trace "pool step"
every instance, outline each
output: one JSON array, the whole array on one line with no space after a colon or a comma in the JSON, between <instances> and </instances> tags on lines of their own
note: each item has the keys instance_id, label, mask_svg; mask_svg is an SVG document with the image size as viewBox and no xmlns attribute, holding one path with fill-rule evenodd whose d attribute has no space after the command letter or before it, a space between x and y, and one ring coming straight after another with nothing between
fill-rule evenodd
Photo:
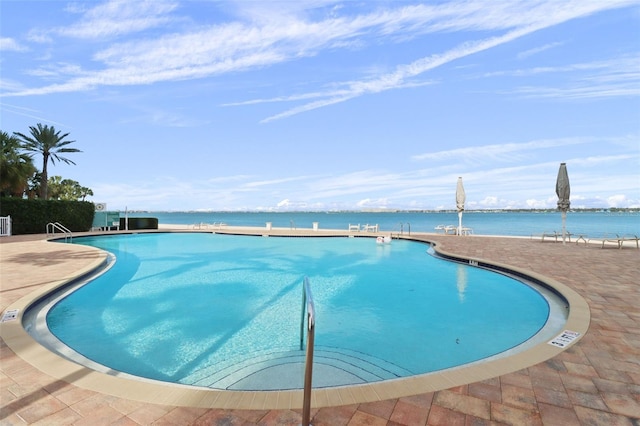
<instances>
[{"instance_id":1,"label":"pool step","mask_svg":"<svg viewBox=\"0 0 640 426\"><path fill-rule=\"evenodd\" d=\"M181 383L218 389L239 390L276 390L299 389L303 387L305 351L295 350L280 350L256 355L234 363L220 363L199 371L184 379ZM391 363L359 352L327 347L316 347L314 354L313 386L316 388L358 384L390 379L411 375L411 372Z\"/></svg>"}]
</instances>

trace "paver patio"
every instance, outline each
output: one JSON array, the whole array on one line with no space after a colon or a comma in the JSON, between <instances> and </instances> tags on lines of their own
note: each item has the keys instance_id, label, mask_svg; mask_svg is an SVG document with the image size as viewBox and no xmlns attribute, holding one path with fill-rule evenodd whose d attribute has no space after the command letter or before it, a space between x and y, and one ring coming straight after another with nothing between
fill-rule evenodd
<instances>
[{"instance_id":1,"label":"paver patio","mask_svg":"<svg viewBox=\"0 0 640 426\"><path fill-rule=\"evenodd\" d=\"M640 425L640 251L634 247L602 248L598 245L566 244L519 238L473 236L463 237L430 234L423 237L446 251L460 256L484 259L526 269L563 283L579 293L588 302L592 321L586 335L564 352L546 361L515 372L445 390L374 402L312 409L312 424L316 426L365 425L564 425ZM44 374L18 356L2 341L0 345L0 425L34 424L55 425L297 425L301 422L300 410L228 410L170 406L133 401L74 386L81 377L68 377L62 380ZM22 297L49 283L66 279L97 261L97 254L80 246L64 246L43 242L44 235L5 237L0 240L0 306L2 310Z\"/></svg>"}]
</instances>

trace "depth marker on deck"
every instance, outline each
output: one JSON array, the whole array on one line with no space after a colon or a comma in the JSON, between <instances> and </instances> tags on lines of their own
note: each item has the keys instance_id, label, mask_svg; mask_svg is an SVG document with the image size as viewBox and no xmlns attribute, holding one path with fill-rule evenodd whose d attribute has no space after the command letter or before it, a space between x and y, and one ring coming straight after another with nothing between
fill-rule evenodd
<instances>
[{"instance_id":1,"label":"depth marker on deck","mask_svg":"<svg viewBox=\"0 0 640 426\"><path fill-rule=\"evenodd\" d=\"M566 330L547 343L556 347L565 348L574 341L580 334L580 333L574 331Z\"/></svg>"}]
</instances>

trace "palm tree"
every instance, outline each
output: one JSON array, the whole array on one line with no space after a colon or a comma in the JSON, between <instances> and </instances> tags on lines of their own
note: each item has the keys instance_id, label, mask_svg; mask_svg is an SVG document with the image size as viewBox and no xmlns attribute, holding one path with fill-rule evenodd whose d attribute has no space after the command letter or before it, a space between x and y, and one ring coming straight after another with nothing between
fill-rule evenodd
<instances>
[{"instance_id":1,"label":"palm tree","mask_svg":"<svg viewBox=\"0 0 640 426\"><path fill-rule=\"evenodd\" d=\"M57 161L61 161L67 164L75 164L74 162L64 157L59 156L60 153L64 153L83 152L75 148L68 147L68 145L76 141L63 140L70 134L66 133L61 135L60 131L56 131L54 127L38 123L36 127L30 125L30 137L18 132L13 133L22 139L24 150L42 154L43 158L43 163L41 175L40 197L46 200L48 195L47 191L48 175L47 171L49 160L53 165Z\"/></svg>"},{"instance_id":2,"label":"palm tree","mask_svg":"<svg viewBox=\"0 0 640 426\"><path fill-rule=\"evenodd\" d=\"M4 131L0 131L0 193L4 195L17 196L23 196L29 185L29 179L33 177L36 171L36 167L33 164L31 157L27 154L20 152L23 148L20 142L15 136L11 136Z\"/></svg>"},{"instance_id":3,"label":"palm tree","mask_svg":"<svg viewBox=\"0 0 640 426\"><path fill-rule=\"evenodd\" d=\"M85 198L88 196L92 196L94 195L93 191L89 188L85 187L80 187L80 191L81 201L85 201Z\"/></svg>"}]
</instances>

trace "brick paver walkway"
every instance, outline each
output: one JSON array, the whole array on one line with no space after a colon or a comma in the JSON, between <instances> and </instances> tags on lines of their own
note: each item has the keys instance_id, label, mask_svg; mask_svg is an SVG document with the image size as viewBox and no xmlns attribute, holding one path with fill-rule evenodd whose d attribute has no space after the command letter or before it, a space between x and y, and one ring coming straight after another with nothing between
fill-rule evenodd
<instances>
[{"instance_id":1,"label":"brick paver walkway","mask_svg":"<svg viewBox=\"0 0 640 426\"><path fill-rule=\"evenodd\" d=\"M312 409L312 424L316 426L439 425L640 425L640 250L630 246L622 249L595 246L541 242L528 239L429 235L428 240L437 242L440 248L458 255L491 260L526 269L554 279L572 288L588 301L591 312L591 324L588 332L581 340L559 355L543 363L502 376L441 391L370 403ZM0 348L0 424L85 425L299 425L301 420L300 410L228 410L165 406L127 400L83 389L68 383L45 375L17 356L2 341ZM41 236L31 237L5 237L0 241L1 309L41 286L66 277L75 270L86 268L99 261L100 255L77 246L64 246L43 242Z\"/></svg>"}]
</instances>

